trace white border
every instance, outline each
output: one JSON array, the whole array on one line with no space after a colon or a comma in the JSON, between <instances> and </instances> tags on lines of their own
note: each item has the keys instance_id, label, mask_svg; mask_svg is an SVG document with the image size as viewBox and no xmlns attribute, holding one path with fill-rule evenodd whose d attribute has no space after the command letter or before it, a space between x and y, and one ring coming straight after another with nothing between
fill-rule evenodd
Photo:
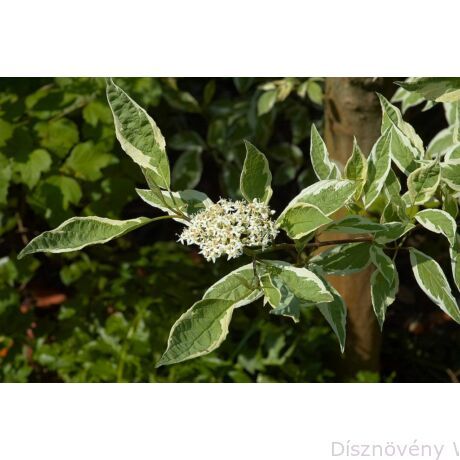
<instances>
[{"instance_id":1,"label":"white border","mask_svg":"<svg viewBox=\"0 0 460 460\"><path fill-rule=\"evenodd\" d=\"M195 384L157 385L139 384L73 385L49 384L5 385L0 390L0 458L7 460L43 459L52 460L143 460L151 459L168 460L240 460L253 459L276 460L331 459L331 442L385 443L438 443L456 441L460 447L458 420L460 402L455 385L380 385L364 384L334 385L330 384L202 385ZM455 456L442 456L448 460Z\"/></svg>"},{"instance_id":2,"label":"white border","mask_svg":"<svg viewBox=\"0 0 460 460\"><path fill-rule=\"evenodd\" d=\"M249 76L346 76L407 76L434 76L458 74L458 20L460 16L460 3L453 0L346 0L129 0L65 0L16 0L2 2L0 36L2 51L1 76L98 76L103 75L126 76Z\"/></svg>"}]
</instances>

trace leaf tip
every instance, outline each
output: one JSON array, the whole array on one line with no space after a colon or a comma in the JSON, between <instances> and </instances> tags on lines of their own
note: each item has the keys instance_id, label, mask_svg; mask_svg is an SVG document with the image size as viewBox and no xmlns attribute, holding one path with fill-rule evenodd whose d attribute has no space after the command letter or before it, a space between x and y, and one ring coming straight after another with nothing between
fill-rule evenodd
<instances>
[{"instance_id":1,"label":"leaf tip","mask_svg":"<svg viewBox=\"0 0 460 460\"><path fill-rule=\"evenodd\" d=\"M20 260L24 257L30 253L28 249L29 245L27 245L21 250L17 256L17 259Z\"/></svg>"}]
</instances>

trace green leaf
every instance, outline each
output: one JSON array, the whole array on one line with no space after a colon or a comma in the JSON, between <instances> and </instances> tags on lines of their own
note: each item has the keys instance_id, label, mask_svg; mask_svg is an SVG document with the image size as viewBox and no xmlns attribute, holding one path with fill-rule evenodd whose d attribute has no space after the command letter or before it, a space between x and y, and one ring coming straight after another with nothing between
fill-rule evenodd
<instances>
[{"instance_id":1,"label":"green leaf","mask_svg":"<svg viewBox=\"0 0 460 460\"><path fill-rule=\"evenodd\" d=\"M177 150L196 150L201 152L206 146L205 142L199 134L195 131L187 130L178 133L174 135L168 140L168 144L169 148Z\"/></svg>"},{"instance_id":2,"label":"green leaf","mask_svg":"<svg viewBox=\"0 0 460 460\"><path fill-rule=\"evenodd\" d=\"M424 152L423 143L420 137L416 133L413 127L408 123L403 120L401 113L398 108L389 102L385 97L380 94L378 94L382 109L382 124L381 129L382 135L389 127L394 127L396 131L400 131L403 135L407 137L411 145L419 152L415 155L420 158Z\"/></svg>"},{"instance_id":3,"label":"green leaf","mask_svg":"<svg viewBox=\"0 0 460 460\"><path fill-rule=\"evenodd\" d=\"M60 158L64 158L73 146L78 142L79 138L78 127L74 122L64 118L59 119L46 122L40 122L35 125L35 129L40 139L40 145Z\"/></svg>"},{"instance_id":4,"label":"green leaf","mask_svg":"<svg viewBox=\"0 0 460 460\"><path fill-rule=\"evenodd\" d=\"M319 180L334 179L340 179L341 174L336 164L331 161L325 144L313 123L311 129L310 157L314 171Z\"/></svg>"},{"instance_id":5,"label":"green leaf","mask_svg":"<svg viewBox=\"0 0 460 460\"><path fill-rule=\"evenodd\" d=\"M287 206L276 222L280 222L284 219L284 215L290 208L298 203L304 203L312 205L316 207L324 214L328 216L344 206L352 197L356 189L356 185L354 181L346 180L321 180L301 191Z\"/></svg>"},{"instance_id":6,"label":"green leaf","mask_svg":"<svg viewBox=\"0 0 460 460\"><path fill-rule=\"evenodd\" d=\"M387 309L394 301L399 288L399 278L394 263L389 257L385 255L382 249L374 246L371 250L371 256L372 262L375 266L376 270L371 274L371 297L373 308L381 329L383 328L385 318Z\"/></svg>"},{"instance_id":7,"label":"green leaf","mask_svg":"<svg viewBox=\"0 0 460 460\"><path fill-rule=\"evenodd\" d=\"M82 114L84 119L87 123L93 127L96 127L100 123L107 125L112 123L112 116L110 108L106 104L96 100L89 103L83 108Z\"/></svg>"},{"instance_id":8,"label":"green leaf","mask_svg":"<svg viewBox=\"0 0 460 460\"><path fill-rule=\"evenodd\" d=\"M255 199L268 204L272 194L271 183L272 176L270 171L268 162L264 154L249 142L245 141L246 155L240 179L240 185L241 193L247 201L252 201Z\"/></svg>"},{"instance_id":9,"label":"green leaf","mask_svg":"<svg viewBox=\"0 0 460 460\"><path fill-rule=\"evenodd\" d=\"M455 243L457 226L453 217L445 211L437 209L426 209L416 213L415 219L428 230L437 233L443 234L448 240L452 247Z\"/></svg>"},{"instance_id":10,"label":"green leaf","mask_svg":"<svg viewBox=\"0 0 460 460\"><path fill-rule=\"evenodd\" d=\"M257 105L257 111L259 116L261 116L271 111L274 106L276 102L277 96L277 91L275 90L268 90L270 91L266 91L259 97Z\"/></svg>"},{"instance_id":11,"label":"green leaf","mask_svg":"<svg viewBox=\"0 0 460 460\"><path fill-rule=\"evenodd\" d=\"M175 189L193 189L199 182L201 178L203 167L201 153L199 150L188 150L182 153L175 163L172 172L172 181Z\"/></svg>"},{"instance_id":12,"label":"green leaf","mask_svg":"<svg viewBox=\"0 0 460 460\"><path fill-rule=\"evenodd\" d=\"M343 299L340 295L331 285L327 285L327 286L333 297L333 301L326 303L321 303L317 304L317 307L333 330L339 341L341 352L343 353L345 349L346 335L346 328L347 308Z\"/></svg>"},{"instance_id":13,"label":"green leaf","mask_svg":"<svg viewBox=\"0 0 460 460\"><path fill-rule=\"evenodd\" d=\"M457 192L460 191L460 159L452 159L441 163L441 178L442 182L449 186L449 187Z\"/></svg>"},{"instance_id":14,"label":"green leaf","mask_svg":"<svg viewBox=\"0 0 460 460\"><path fill-rule=\"evenodd\" d=\"M90 217L74 217L64 222L55 229L50 231L46 231L32 240L20 253L18 257L20 259L26 255L38 252L44 252L59 253L79 250L89 245L105 243L128 232L155 220L142 217L123 221L92 216Z\"/></svg>"},{"instance_id":15,"label":"green leaf","mask_svg":"<svg viewBox=\"0 0 460 460\"><path fill-rule=\"evenodd\" d=\"M15 170L20 174L21 182L27 185L30 190L35 187L40 179L42 173L47 172L50 168L52 163L52 159L47 151L43 149L36 149L30 153L25 164L17 161L14 164Z\"/></svg>"},{"instance_id":16,"label":"green leaf","mask_svg":"<svg viewBox=\"0 0 460 460\"><path fill-rule=\"evenodd\" d=\"M66 210L68 209L70 204L78 205L82 197L82 192L80 186L77 181L71 178L64 176L59 176L55 175L49 177L44 181L40 184L51 186L59 190L61 194L62 204L63 209Z\"/></svg>"},{"instance_id":17,"label":"green leaf","mask_svg":"<svg viewBox=\"0 0 460 460\"><path fill-rule=\"evenodd\" d=\"M254 77L234 77L233 80L234 84L237 89L239 93L244 93L250 88L254 81Z\"/></svg>"},{"instance_id":18,"label":"green leaf","mask_svg":"<svg viewBox=\"0 0 460 460\"><path fill-rule=\"evenodd\" d=\"M204 193L194 190L186 190L178 192L170 192L158 189L156 190L136 189L137 193L142 200L148 204L165 212L172 216L178 213L174 210L178 209L186 215L190 217L213 203ZM185 223L185 220L179 218L175 220Z\"/></svg>"},{"instance_id":19,"label":"green leaf","mask_svg":"<svg viewBox=\"0 0 460 460\"><path fill-rule=\"evenodd\" d=\"M357 182L357 186L355 194L355 199L359 199L362 193L367 179L368 169L368 164L366 158L359 147L355 138L354 138L352 154L347 163L345 167L344 174L345 178L353 181Z\"/></svg>"},{"instance_id":20,"label":"green leaf","mask_svg":"<svg viewBox=\"0 0 460 460\"><path fill-rule=\"evenodd\" d=\"M411 247L410 252L410 258L413 271L416 279L420 287L431 300L436 304L448 315L460 324L460 311L454 297L453 296L448 282L440 266L436 261L425 254Z\"/></svg>"},{"instance_id":21,"label":"green leaf","mask_svg":"<svg viewBox=\"0 0 460 460\"><path fill-rule=\"evenodd\" d=\"M151 173L156 184L160 187L168 190L170 186L170 176L169 163L165 148L165 141L158 127L152 118L134 101L119 87L109 80L107 84L107 97L114 119L116 134L117 138L123 149L132 159L137 164Z\"/></svg>"},{"instance_id":22,"label":"green leaf","mask_svg":"<svg viewBox=\"0 0 460 460\"><path fill-rule=\"evenodd\" d=\"M409 82L395 82L408 91L413 91L422 95L427 99L439 102L452 102L460 100L460 78L456 77L423 77L419 78L415 78Z\"/></svg>"},{"instance_id":23,"label":"green leaf","mask_svg":"<svg viewBox=\"0 0 460 460\"><path fill-rule=\"evenodd\" d=\"M0 204L7 204L7 199L9 184L12 177L12 170L10 162L8 158L1 153L0 154Z\"/></svg>"},{"instance_id":24,"label":"green leaf","mask_svg":"<svg viewBox=\"0 0 460 460\"><path fill-rule=\"evenodd\" d=\"M180 362L207 354L219 347L226 337L228 333L228 329L234 309L234 302L230 300L214 299L211 298L198 301L177 320L172 327L168 341L167 349L156 366L168 365Z\"/></svg>"},{"instance_id":25,"label":"green leaf","mask_svg":"<svg viewBox=\"0 0 460 460\"><path fill-rule=\"evenodd\" d=\"M279 278L282 282L296 297L302 301L311 302L329 302L333 300L332 296L321 279L311 271L302 267L296 267L285 262L281 261L267 260L263 262L267 271L271 276L276 285L276 278Z\"/></svg>"},{"instance_id":26,"label":"green leaf","mask_svg":"<svg viewBox=\"0 0 460 460\"><path fill-rule=\"evenodd\" d=\"M407 183L410 201L411 205L418 205L426 203L435 193L439 185L441 177L441 169L438 161L436 160L422 166L411 173L408 178Z\"/></svg>"},{"instance_id":27,"label":"green leaf","mask_svg":"<svg viewBox=\"0 0 460 460\"><path fill-rule=\"evenodd\" d=\"M82 191L78 182L74 179L69 177L57 175L52 175L43 180L39 181L33 192L27 195L27 201L35 212L45 217L50 223L53 227L73 215L70 206L79 204L82 197Z\"/></svg>"},{"instance_id":28,"label":"green leaf","mask_svg":"<svg viewBox=\"0 0 460 460\"><path fill-rule=\"evenodd\" d=\"M297 203L288 209L284 215L282 221L278 223L280 227L284 229L290 238L297 239L304 237L322 226L331 222L331 219L324 215L319 209L312 205L304 203Z\"/></svg>"},{"instance_id":29,"label":"green leaf","mask_svg":"<svg viewBox=\"0 0 460 460\"><path fill-rule=\"evenodd\" d=\"M117 163L118 159L111 154L102 152L101 153L91 140L77 145L73 149L70 155L63 166L68 170L74 172L75 177L90 181L96 181L102 177L102 169L112 164Z\"/></svg>"},{"instance_id":30,"label":"green leaf","mask_svg":"<svg viewBox=\"0 0 460 460\"><path fill-rule=\"evenodd\" d=\"M214 299L229 300L234 302L233 308L238 308L246 305L256 300L261 297L263 293L259 285L258 279L254 273L254 268L252 264L248 264L233 271L218 281L205 292L203 299Z\"/></svg>"},{"instance_id":31,"label":"green leaf","mask_svg":"<svg viewBox=\"0 0 460 460\"><path fill-rule=\"evenodd\" d=\"M310 259L310 263L314 265L322 273L340 275L345 275L357 272L362 270L368 266L370 262L370 250L371 244L366 242L360 242L358 243L349 243L338 245L317 255Z\"/></svg>"},{"instance_id":32,"label":"green leaf","mask_svg":"<svg viewBox=\"0 0 460 460\"><path fill-rule=\"evenodd\" d=\"M306 81L307 85L306 89L309 99L314 103L318 105L322 105L323 99L323 90L320 84L312 78L310 78Z\"/></svg>"},{"instance_id":33,"label":"green leaf","mask_svg":"<svg viewBox=\"0 0 460 460\"><path fill-rule=\"evenodd\" d=\"M385 183L385 181L390 170L391 162L390 154L391 130L387 130L375 143L368 158L368 172L367 179L364 189L363 203L367 209L378 197Z\"/></svg>"},{"instance_id":34,"label":"green leaf","mask_svg":"<svg viewBox=\"0 0 460 460\"><path fill-rule=\"evenodd\" d=\"M326 232L332 231L337 232L354 234L373 233L380 232L385 230L385 226L381 224L375 222L365 217L356 215L351 215L334 222L323 230Z\"/></svg>"}]
</instances>

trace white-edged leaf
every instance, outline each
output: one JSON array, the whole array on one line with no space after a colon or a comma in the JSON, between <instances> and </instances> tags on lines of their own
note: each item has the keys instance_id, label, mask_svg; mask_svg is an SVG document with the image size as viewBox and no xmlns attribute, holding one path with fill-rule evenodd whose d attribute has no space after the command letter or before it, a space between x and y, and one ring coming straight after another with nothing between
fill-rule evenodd
<instances>
[{"instance_id":1,"label":"white-edged leaf","mask_svg":"<svg viewBox=\"0 0 460 460\"><path fill-rule=\"evenodd\" d=\"M204 299L197 302L178 319L172 327L168 341L167 349L156 366L168 365L180 362L207 354L219 347L226 337L228 333L228 329L234 308L234 302L230 300L214 299Z\"/></svg>"},{"instance_id":2,"label":"white-edged leaf","mask_svg":"<svg viewBox=\"0 0 460 460\"><path fill-rule=\"evenodd\" d=\"M384 187L385 194L386 194L388 198L393 200L398 198L401 199L400 193L401 191L401 185L398 178L393 170L390 170L386 179Z\"/></svg>"},{"instance_id":3,"label":"white-edged leaf","mask_svg":"<svg viewBox=\"0 0 460 460\"><path fill-rule=\"evenodd\" d=\"M390 148L391 138L391 130L389 129L383 133L374 145L368 159L368 169L367 180L363 192L363 203L367 209L376 199L379 195L383 187L391 166Z\"/></svg>"},{"instance_id":4,"label":"white-edged leaf","mask_svg":"<svg viewBox=\"0 0 460 460\"><path fill-rule=\"evenodd\" d=\"M219 347L228 334L228 328L234 309L249 304L262 296L263 292L259 285L258 277L255 276L253 265L248 264L233 271L218 281L205 292L203 299L197 302L178 319L171 329L167 348L157 366L172 364L207 354Z\"/></svg>"},{"instance_id":5,"label":"white-edged leaf","mask_svg":"<svg viewBox=\"0 0 460 460\"><path fill-rule=\"evenodd\" d=\"M247 201L252 201L256 199L261 202L268 203L272 194L271 182L272 178L268 162L264 154L249 142L245 141L246 155L240 179L240 185L241 193Z\"/></svg>"},{"instance_id":6,"label":"white-edged leaf","mask_svg":"<svg viewBox=\"0 0 460 460\"><path fill-rule=\"evenodd\" d=\"M349 243L338 245L317 255L310 259L310 263L314 266L314 269L326 274L345 275L357 272L366 268L370 262L370 250L371 244L366 242L360 242L356 243Z\"/></svg>"},{"instance_id":7,"label":"white-edged leaf","mask_svg":"<svg viewBox=\"0 0 460 460\"><path fill-rule=\"evenodd\" d=\"M323 279L320 277L324 282L333 297L333 301L326 303L321 303L317 304L317 307L328 323L331 327L338 339L341 351L343 353L345 349L346 337L346 329L347 307L341 295L336 291L334 287L329 284Z\"/></svg>"},{"instance_id":8,"label":"white-edged leaf","mask_svg":"<svg viewBox=\"0 0 460 460\"><path fill-rule=\"evenodd\" d=\"M438 160L433 160L433 161L420 167L411 173L408 178L407 183L410 201L410 205L418 205L426 203L435 193L439 185L441 178L441 169Z\"/></svg>"},{"instance_id":9,"label":"white-edged leaf","mask_svg":"<svg viewBox=\"0 0 460 460\"><path fill-rule=\"evenodd\" d=\"M460 141L460 100L458 100L452 104L454 109L454 114L453 133L453 142L455 143L459 143Z\"/></svg>"},{"instance_id":10,"label":"white-edged leaf","mask_svg":"<svg viewBox=\"0 0 460 460\"><path fill-rule=\"evenodd\" d=\"M451 146L445 150L444 161L456 160L460 160L460 143L455 143L455 144Z\"/></svg>"},{"instance_id":11,"label":"white-edged leaf","mask_svg":"<svg viewBox=\"0 0 460 460\"><path fill-rule=\"evenodd\" d=\"M433 138L428 145L426 153L426 158L436 158L444 155L445 153L452 145L454 129L453 126L449 126L449 127L442 130L437 133Z\"/></svg>"},{"instance_id":12,"label":"white-edged leaf","mask_svg":"<svg viewBox=\"0 0 460 460\"><path fill-rule=\"evenodd\" d=\"M374 233L379 232L385 230L385 226L379 223L377 223L369 219L369 218L357 215L350 215L332 223L324 229L324 232L328 232L330 231L354 234Z\"/></svg>"},{"instance_id":13,"label":"white-edged leaf","mask_svg":"<svg viewBox=\"0 0 460 460\"><path fill-rule=\"evenodd\" d=\"M390 152L391 158L396 165L404 174L408 175L418 168L417 159L419 159L420 153L410 142L406 135L403 134L402 131L395 127L392 127Z\"/></svg>"},{"instance_id":14,"label":"white-edged leaf","mask_svg":"<svg viewBox=\"0 0 460 460\"><path fill-rule=\"evenodd\" d=\"M456 77L418 77L411 80L411 81L399 82L395 82L408 91L413 91L418 93L427 99L438 102L454 102L460 99L460 78Z\"/></svg>"},{"instance_id":15,"label":"white-edged leaf","mask_svg":"<svg viewBox=\"0 0 460 460\"><path fill-rule=\"evenodd\" d=\"M276 278L280 279L285 286L301 301L312 302L328 302L333 300L332 296L321 279L311 271L303 267L296 267L287 263L282 261L266 260L264 263L266 269L271 276L274 283L276 284Z\"/></svg>"},{"instance_id":16,"label":"white-edged leaf","mask_svg":"<svg viewBox=\"0 0 460 460\"><path fill-rule=\"evenodd\" d=\"M261 297L263 293L259 285L258 279L254 273L254 269L252 264L248 264L231 272L212 285L204 294L203 299L217 299L230 300L235 303L234 308L238 308L246 305L256 300Z\"/></svg>"},{"instance_id":17,"label":"white-edged leaf","mask_svg":"<svg viewBox=\"0 0 460 460\"><path fill-rule=\"evenodd\" d=\"M370 249L370 255L372 263L375 267L382 275L389 285L393 283L395 275L395 268L394 263L391 258L386 255L381 247L374 245Z\"/></svg>"},{"instance_id":18,"label":"white-edged leaf","mask_svg":"<svg viewBox=\"0 0 460 460\"><path fill-rule=\"evenodd\" d=\"M410 108L418 105L422 103L427 103L426 99L421 95L417 93L410 92L401 87L399 87L391 99L391 102L401 102L401 111L403 114ZM413 80L411 78L407 78L405 82ZM426 106L423 110L427 110Z\"/></svg>"},{"instance_id":19,"label":"white-edged leaf","mask_svg":"<svg viewBox=\"0 0 460 460\"><path fill-rule=\"evenodd\" d=\"M356 186L355 199L359 199L364 188L367 179L368 167L367 159L362 152L357 143L356 138L354 138L352 154L348 160L344 170L344 174L345 178L356 182Z\"/></svg>"},{"instance_id":20,"label":"white-edged leaf","mask_svg":"<svg viewBox=\"0 0 460 460\"><path fill-rule=\"evenodd\" d=\"M423 143L420 137L416 133L413 127L408 123L404 121L399 109L388 101L382 94L378 94L382 109L382 125L381 129L382 135L388 128L393 127L402 132L403 135L407 137L410 143L416 150L418 152L417 157L422 157L424 153Z\"/></svg>"},{"instance_id":21,"label":"white-edged leaf","mask_svg":"<svg viewBox=\"0 0 460 460\"><path fill-rule=\"evenodd\" d=\"M456 121L458 106L460 105L460 101L458 101L453 103L445 102L443 103L444 111L446 120L449 126L455 125Z\"/></svg>"},{"instance_id":22,"label":"white-edged leaf","mask_svg":"<svg viewBox=\"0 0 460 460\"><path fill-rule=\"evenodd\" d=\"M409 222L386 222L381 225L385 228L383 230L375 233L374 237L374 241L379 244L385 244L396 240L400 238L410 231L415 228L415 225Z\"/></svg>"},{"instance_id":23,"label":"white-edged leaf","mask_svg":"<svg viewBox=\"0 0 460 460\"><path fill-rule=\"evenodd\" d=\"M123 221L93 216L89 217L74 217L64 222L56 228L52 230L44 232L30 241L28 245L21 251L18 257L19 259L29 254L40 252L61 253L79 250L89 245L105 243L113 239L121 236L133 230L157 219L151 219L143 217Z\"/></svg>"},{"instance_id":24,"label":"white-edged leaf","mask_svg":"<svg viewBox=\"0 0 460 460\"><path fill-rule=\"evenodd\" d=\"M294 295L294 294L280 278L274 276L274 281L276 288L280 295L279 299L277 303L269 303L273 308L270 312L270 314L281 316L289 317L297 324L300 320L300 308L309 306L310 302L303 301Z\"/></svg>"},{"instance_id":25,"label":"white-edged leaf","mask_svg":"<svg viewBox=\"0 0 460 460\"><path fill-rule=\"evenodd\" d=\"M439 264L433 259L415 248L410 248L410 259L414 275L420 287L431 300L436 304L448 315L460 324L460 311L456 301L452 294L449 284Z\"/></svg>"},{"instance_id":26,"label":"white-edged leaf","mask_svg":"<svg viewBox=\"0 0 460 460\"><path fill-rule=\"evenodd\" d=\"M107 81L107 97L114 119L116 136L123 149L132 159L136 163L144 169L148 170L154 181L158 186L165 189L169 189L170 185L170 174L169 163L165 147L165 141L158 127L152 118L148 115L146 111L142 108L111 80Z\"/></svg>"},{"instance_id":27,"label":"white-edged leaf","mask_svg":"<svg viewBox=\"0 0 460 460\"><path fill-rule=\"evenodd\" d=\"M356 189L355 181L347 180L322 180L302 190L287 206L276 222L281 222L287 210L298 203L303 203L310 204L318 208L324 215L328 216L344 206L352 197Z\"/></svg>"},{"instance_id":28,"label":"white-edged leaf","mask_svg":"<svg viewBox=\"0 0 460 460\"><path fill-rule=\"evenodd\" d=\"M374 311L380 327L382 330L386 314L387 309L394 301L399 288L399 279L398 274L393 264L392 263L393 273L392 280L390 283L382 271L377 268L371 275L371 299Z\"/></svg>"},{"instance_id":29,"label":"white-edged leaf","mask_svg":"<svg viewBox=\"0 0 460 460\"><path fill-rule=\"evenodd\" d=\"M415 219L425 228L430 231L443 234L448 240L451 246L455 245L457 227L456 222L452 216L445 211L437 209L426 209L416 213Z\"/></svg>"},{"instance_id":30,"label":"white-edged leaf","mask_svg":"<svg viewBox=\"0 0 460 460\"><path fill-rule=\"evenodd\" d=\"M383 189L387 204L384 210L382 218L384 222L389 222L398 220L407 221L406 206L400 194L401 190L401 185L398 178L393 170L390 169L389 173L385 182Z\"/></svg>"},{"instance_id":31,"label":"white-edged leaf","mask_svg":"<svg viewBox=\"0 0 460 460\"><path fill-rule=\"evenodd\" d=\"M178 192L170 192L158 189L148 190L150 189L136 189L137 193L142 200L148 204L165 212L170 215L176 215L178 210L190 217L202 210L211 205L212 201L204 193L194 190L186 190ZM179 218L174 218L179 222L186 223L186 220Z\"/></svg>"},{"instance_id":32,"label":"white-edged leaf","mask_svg":"<svg viewBox=\"0 0 460 460\"><path fill-rule=\"evenodd\" d=\"M327 148L316 127L313 123L311 129L311 133L310 156L312 165L315 173L319 180L334 179L340 179L341 175L339 170L336 164L330 160L329 154Z\"/></svg>"},{"instance_id":33,"label":"white-edged leaf","mask_svg":"<svg viewBox=\"0 0 460 460\"><path fill-rule=\"evenodd\" d=\"M264 295L264 304L268 302L274 309L280 304L281 298L281 293L277 286L272 281L270 273L265 273L260 276L260 281L261 285Z\"/></svg>"},{"instance_id":34,"label":"white-edged leaf","mask_svg":"<svg viewBox=\"0 0 460 460\"><path fill-rule=\"evenodd\" d=\"M310 204L302 203L297 203L291 207L284 213L283 218L279 223L280 227L285 230L289 237L293 239L299 239L311 233L320 227L331 222L331 219L323 214L318 208Z\"/></svg>"},{"instance_id":35,"label":"white-edged leaf","mask_svg":"<svg viewBox=\"0 0 460 460\"><path fill-rule=\"evenodd\" d=\"M458 206L458 199L454 196L454 192L446 185L441 185L442 201L442 210L446 211L449 214L455 219L457 218L459 209Z\"/></svg>"},{"instance_id":36,"label":"white-edged leaf","mask_svg":"<svg viewBox=\"0 0 460 460\"><path fill-rule=\"evenodd\" d=\"M456 234L456 241L454 245L450 247L449 252L450 250L451 264L452 272L454 280L458 290L460 291L460 235Z\"/></svg>"},{"instance_id":37,"label":"white-edged leaf","mask_svg":"<svg viewBox=\"0 0 460 460\"><path fill-rule=\"evenodd\" d=\"M441 162L441 178L442 182L449 186L452 189L457 192L460 191L460 159L450 159L452 160Z\"/></svg>"}]
</instances>

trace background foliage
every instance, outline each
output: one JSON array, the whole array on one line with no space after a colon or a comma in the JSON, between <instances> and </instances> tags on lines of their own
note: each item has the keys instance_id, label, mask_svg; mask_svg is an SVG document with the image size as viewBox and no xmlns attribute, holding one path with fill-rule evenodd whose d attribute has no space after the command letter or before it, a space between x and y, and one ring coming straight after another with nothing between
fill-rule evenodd
<instances>
[{"instance_id":1,"label":"background foliage","mask_svg":"<svg viewBox=\"0 0 460 460\"><path fill-rule=\"evenodd\" d=\"M115 138L111 113L105 98L105 83L102 79L60 78L52 79L0 79L0 378L4 381L260 381L340 381L336 341L323 319L312 311L303 311L306 317L295 327L288 319L269 317L267 311L253 305L236 312L228 339L220 349L207 357L157 370L153 367L163 351L172 322L201 295L205 288L234 267L230 263L207 264L194 251L171 242L179 227L172 223L157 223L105 246L97 246L80 253L31 257L18 261L15 256L30 238L74 215L97 215L120 218L155 215L155 211L135 197L134 187L145 183L137 168L122 154ZM215 200L222 196L236 197L244 154L242 139L247 139L267 154L278 191L273 207L279 210L302 188L314 181L308 159L310 125L313 121L321 129L323 80L302 78L268 79L241 78L225 79L119 78L115 81L153 115L165 137L174 165L171 178L178 189L197 186ZM422 294L413 294L408 260L402 259L402 293L388 317L384 338L383 377L359 373L356 380L446 380L455 378L460 365L454 351L459 342L454 326L436 311ZM427 142L447 124L440 105L423 113L417 101L400 92L399 96L408 117ZM437 253L437 241L431 242L421 232L420 243L430 246L428 253ZM394 350L398 350L398 362L394 361Z\"/></svg>"}]
</instances>

